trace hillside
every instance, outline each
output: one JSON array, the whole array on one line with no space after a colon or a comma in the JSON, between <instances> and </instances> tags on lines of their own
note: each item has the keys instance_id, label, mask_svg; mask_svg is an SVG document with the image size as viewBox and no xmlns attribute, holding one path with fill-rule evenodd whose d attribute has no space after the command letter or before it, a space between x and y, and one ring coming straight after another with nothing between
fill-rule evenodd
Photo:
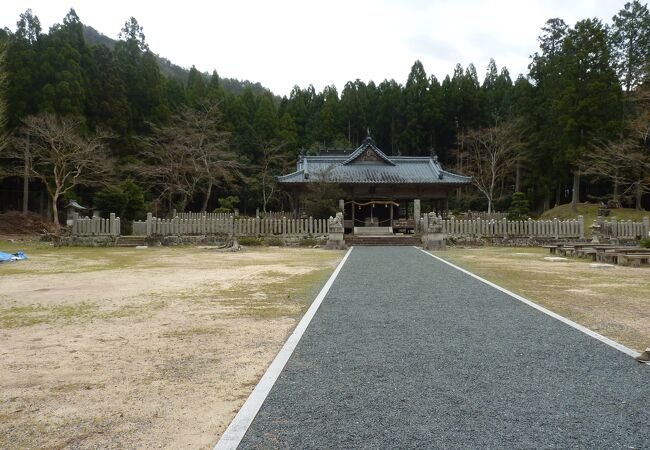
<instances>
[{"instance_id":1,"label":"hillside","mask_svg":"<svg viewBox=\"0 0 650 450\"><path fill-rule=\"evenodd\" d=\"M571 212L571 204L564 204L551 209L542 214L541 219L576 219L578 215L583 215L586 227L592 224L597 217L598 213L599 205L590 203L578 203L578 214ZM617 209L612 209L609 217L615 217L619 220L624 220L641 221L644 216L650 216L650 212L646 211L640 211L630 208L619 208Z\"/></svg>"},{"instance_id":2,"label":"hillside","mask_svg":"<svg viewBox=\"0 0 650 450\"><path fill-rule=\"evenodd\" d=\"M224 90L233 94L238 94L249 88L256 94L263 94L271 91L258 82L253 82L246 80L241 80L230 78L220 78L220 83ZM189 69L176 65L169 60L156 54L156 58L161 71L167 78L177 80L185 84L189 75ZM117 41L107 36L90 26L83 25L84 33L84 38L89 45L103 45L111 49L115 47ZM211 74L204 71L203 76L206 82L210 79Z\"/></svg>"}]
</instances>

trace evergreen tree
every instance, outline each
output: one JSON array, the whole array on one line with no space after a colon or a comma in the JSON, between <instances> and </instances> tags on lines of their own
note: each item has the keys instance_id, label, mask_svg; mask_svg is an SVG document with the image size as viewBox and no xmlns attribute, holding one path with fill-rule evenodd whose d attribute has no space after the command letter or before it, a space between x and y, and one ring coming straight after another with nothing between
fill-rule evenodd
<instances>
[{"instance_id":1,"label":"evergreen tree","mask_svg":"<svg viewBox=\"0 0 650 450\"><path fill-rule=\"evenodd\" d=\"M71 9L64 19L62 25L54 25L48 34L42 38L41 63L38 80L39 84L42 88L42 96L39 103L39 111L54 112L64 116L73 116L85 122L85 108L89 86L86 72L91 60L90 50L84 42L82 25L75 11Z\"/></svg>"},{"instance_id":2,"label":"evergreen tree","mask_svg":"<svg viewBox=\"0 0 650 450\"><path fill-rule=\"evenodd\" d=\"M207 89L203 78L203 74L198 71L195 66L192 66L189 73L187 84L187 90L186 88L188 102L192 105L196 105L202 101L205 98Z\"/></svg>"},{"instance_id":3,"label":"evergreen tree","mask_svg":"<svg viewBox=\"0 0 650 450\"><path fill-rule=\"evenodd\" d=\"M404 88L402 97L403 109L404 128L401 134L401 147L405 150L405 154L417 156L425 155L429 153L432 146L432 137L431 116L429 90L429 81L421 61L416 61L413 65Z\"/></svg>"},{"instance_id":4,"label":"evergreen tree","mask_svg":"<svg viewBox=\"0 0 650 450\"><path fill-rule=\"evenodd\" d=\"M613 57L616 64L618 74L623 83L626 92L642 83L649 63L650 47L650 14L646 4L641 4L638 0L634 0L625 4L624 8L613 18L612 34L611 36Z\"/></svg>"},{"instance_id":5,"label":"evergreen tree","mask_svg":"<svg viewBox=\"0 0 650 450\"><path fill-rule=\"evenodd\" d=\"M621 107L620 86L610 60L607 31L598 19L588 19L579 22L568 33L563 43L563 82L559 100L555 111L561 127L561 141L566 153L567 160L571 166L574 179L573 185L572 208L576 212L579 199L580 177L582 157L596 140L611 138L620 129Z\"/></svg>"},{"instance_id":6,"label":"evergreen tree","mask_svg":"<svg viewBox=\"0 0 650 450\"><path fill-rule=\"evenodd\" d=\"M14 128L19 125L22 118L37 112L37 106L40 102L40 89L37 83L40 66L39 62L40 56L38 46L41 35L41 27L39 19L29 9L21 15L17 25L17 31L9 37L5 65L7 73L7 110L9 127Z\"/></svg>"}]
</instances>

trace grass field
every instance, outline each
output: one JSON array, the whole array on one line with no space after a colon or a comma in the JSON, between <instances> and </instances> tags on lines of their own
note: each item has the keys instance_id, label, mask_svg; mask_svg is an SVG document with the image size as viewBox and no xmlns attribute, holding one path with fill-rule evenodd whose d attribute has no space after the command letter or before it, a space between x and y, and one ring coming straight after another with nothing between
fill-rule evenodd
<instances>
[{"instance_id":1,"label":"grass field","mask_svg":"<svg viewBox=\"0 0 650 450\"><path fill-rule=\"evenodd\" d=\"M525 297L553 311L636 350L641 351L650 345L650 267L637 268L618 266L606 269L590 267L591 260L573 258L560 262L551 262L543 260L549 250L534 248L486 247L477 249L467 249L453 248L437 255L497 284Z\"/></svg>"},{"instance_id":2,"label":"grass field","mask_svg":"<svg viewBox=\"0 0 650 450\"><path fill-rule=\"evenodd\" d=\"M344 253L315 249L273 248L246 249L234 254L199 248L152 248L144 250L112 248L54 248L45 244L0 241L0 251L25 250L30 260L0 265L0 361L0 448L211 448L250 392L340 258Z\"/></svg>"},{"instance_id":3,"label":"grass field","mask_svg":"<svg viewBox=\"0 0 650 450\"><path fill-rule=\"evenodd\" d=\"M579 203L577 206L578 213L572 212L570 204L566 204L558 206L543 213L541 219L575 219L580 215L584 216L585 226L588 228L598 216L598 211L599 207L597 204L585 203ZM606 218L608 220L615 216L618 220L631 220L637 222L643 221L643 217L650 217L650 212L646 211L639 211L635 209L627 208L611 209L610 217Z\"/></svg>"}]
</instances>

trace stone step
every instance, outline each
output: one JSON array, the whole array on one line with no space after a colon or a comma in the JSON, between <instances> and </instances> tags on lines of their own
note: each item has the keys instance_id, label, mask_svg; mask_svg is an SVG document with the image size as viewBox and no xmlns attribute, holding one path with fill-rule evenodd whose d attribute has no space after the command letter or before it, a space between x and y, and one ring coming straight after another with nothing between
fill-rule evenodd
<instances>
[{"instance_id":1,"label":"stone step","mask_svg":"<svg viewBox=\"0 0 650 450\"><path fill-rule=\"evenodd\" d=\"M133 247L142 246L146 245L144 236L119 236L116 241L116 247Z\"/></svg>"},{"instance_id":2,"label":"stone step","mask_svg":"<svg viewBox=\"0 0 650 450\"><path fill-rule=\"evenodd\" d=\"M345 241L348 246L356 245L357 246L408 246L419 245L421 241L417 238L412 236L403 236L405 237L395 236L386 237L380 236L365 236L363 237L357 236L345 237Z\"/></svg>"}]
</instances>

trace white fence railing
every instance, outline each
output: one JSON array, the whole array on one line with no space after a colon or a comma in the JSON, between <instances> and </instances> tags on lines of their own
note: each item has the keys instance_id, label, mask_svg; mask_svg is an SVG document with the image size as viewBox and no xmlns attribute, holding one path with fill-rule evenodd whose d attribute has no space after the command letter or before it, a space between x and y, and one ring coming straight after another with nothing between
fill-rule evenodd
<instances>
[{"instance_id":1,"label":"white fence railing","mask_svg":"<svg viewBox=\"0 0 650 450\"><path fill-rule=\"evenodd\" d=\"M508 213L502 212L492 212L492 213L472 211L470 210L465 213L467 219L471 219L494 220L502 220L508 217Z\"/></svg>"},{"instance_id":2,"label":"white fence railing","mask_svg":"<svg viewBox=\"0 0 650 450\"><path fill-rule=\"evenodd\" d=\"M464 236L477 237L519 237L566 238L584 238L584 221L581 215L577 220L539 220L511 221L506 219L496 220L471 219L467 220L451 218L442 221L442 231L449 236L458 237ZM427 230L429 217L424 215L421 220L421 230Z\"/></svg>"},{"instance_id":3,"label":"white fence railing","mask_svg":"<svg viewBox=\"0 0 650 450\"><path fill-rule=\"evenodd\" d=\"M154 217L149 213L146 220L133 222L133 234L144 236L156 235L161 236L206 235L223 233L238 236L251 236L292 235L311 236L328 234L328 219L315 219L311 218L297 219L269 219L236 217L220 218L211 218L207 215L203 215L196 218L183 218L163 219Z\"/></svg>"},{"instance_id":4,"label":"white fence railing","mask_svg":"<svg viewBox=\"0 0 650 450\"><path fill-rule=\"evenodd\" d=\"M105 219L97 217L81 217L76 213L74 213L72 223L71 232L73 236L119 236L121 232L120 218L111 213L109 218Z\"/></svg>"},{"instance_id":5,"label":"white fence railing","mask_svg":"<svg viewBox=\"0 0 650 450\"><path fill-rule=\"evenodd\" d=\"M199 219L205 217L211 220L225 220L235 216L235 214L229 213L212 213L188 212L176 213L175 210L171 218L188 219Z\"/></svg>"},{"instance_id":6,"label":"white fence railing","mask_svg":"<svg viewBox=\"0 0 650 450\"><path fill-rule=\"evenodd\" d=\"M635 222L630 220L620 221L612 217L610 221L598 220L597 223L600 227L599 232L602 236L612 238L617 238L632 239L648 237L650 230L650 217L643 217L642 222Z\"/></svg>"}]
</instances>

